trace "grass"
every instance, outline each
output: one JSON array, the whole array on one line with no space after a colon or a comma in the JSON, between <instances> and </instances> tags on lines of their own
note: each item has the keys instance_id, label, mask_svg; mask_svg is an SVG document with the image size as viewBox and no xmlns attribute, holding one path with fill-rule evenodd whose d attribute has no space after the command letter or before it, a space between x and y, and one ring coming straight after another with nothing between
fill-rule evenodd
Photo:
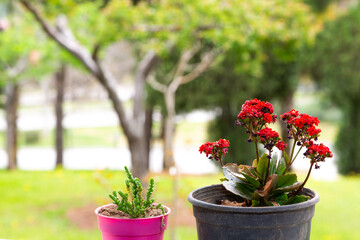
<instances>
[{"instance_id":1,"label":"grass","mask_svg":"<svg viewBox=\"0 0 360 240\"><path fill-rule=\"evenodd\" d=\"M81 229L67 218L69 211L76 208L90 207L90 218L96 217L91 213L95 207L109 202L107 195L112 189L119 189L124 183L124 174L120 172L108 171L78 171L56 170L47 172L5 171L0 171L0 191L1 195L0 206L0 239L34 239L38 240L57 239L100 239L100 233L95 226L89 229ZM360 176L356 177L342 177L336 182L310 181L308 186L319 193L321 200L316 206L315 217L313 218L311 239L322 240L347 240L358 239L360 232L359 204L360 198ZM179 188L178 197L181 203L183 210L187 210L191 216L191 206L186 200L188 193L196 188L218 182L219 176L208 175L210 176L182 176L179 180ZM156 175L157 188L154 196L156 200L171 206L173 202L173 178L167 175ZM166 233L165 239L169 239L170 231L176 230L177 239L196 240L196 230L194 225L178 225L176 229L169 228Z\"/></svg>"}]
</instances>

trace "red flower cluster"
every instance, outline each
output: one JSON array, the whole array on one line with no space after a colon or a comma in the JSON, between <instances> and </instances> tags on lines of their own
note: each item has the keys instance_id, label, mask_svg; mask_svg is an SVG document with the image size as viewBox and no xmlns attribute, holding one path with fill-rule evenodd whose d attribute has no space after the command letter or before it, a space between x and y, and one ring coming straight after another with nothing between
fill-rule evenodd
<instances>
[{"instance_id":1,"label":"red flower cluster","mask_svg":"<svg viewBox=\"0 0 360 240\"><path fill-rule=\"evenodd\" d=\"M224 139L220 139L214 144L220 148L225 148L230 146L230 144L228 140Z\"/></svg>"},{"instance_id":2,"label":"red flower cluster","mask_svg":"<svg viewBox=\"0 0 360 240\"><path fill-rule=\"evenodd\" d=\"M307 128L307 131L310 137L311 136L317 135L322 131L320 129L316 129L314 126L310 126L312 127Z\"/></svg>"},{"instance_id":3,"label":"red flower cluster","mask_svg":"<svg viewBox=\"0 0 360 240\"><path fill-rule=\"evenodd\" d=\"M287 147L287 143L286 145L285 142L284 142L280 140L280 141L277 142L276 145L277 148L282 151Z\"/></svg>"},{"instance_id":4,"label":"red flower cluster","mask_svg":"<svg viewBox=\"0 0 360 240\"><path fill-rule=\"evenodd\" d=\"M262 120L267 123L274 122L275 122L276 118L276 115L272 116L271 114L273 114L274 110L273 111L273 106L268 102L261 101L255 98L256 99L246 101L243 105L242 108L241 112L239 113L237 117L240 121L243 120L249 119L250 120Z\"/></svg>"},{"instance_id":5,"label":"red flower cluster","mask_svg":"<svg viewBox=\"0 0 360 240\"><path fill-rule=\"evenodd\" d=\"M212 153L212 152L215 142L208 142L203 144L202 144L199 149L200 154L201 153L205 153L207 158L209 154L210 156Z\"/></svg>"},{"instance_id":6,"label":"red flower cluster","mask_svg":"<svg viewBox=\"0 0 360 240\"><path fill-rule=\"evenodd\" d=\"M323 156L326 157L330 157L330 159L333 155L331 151L330 151L328 147L321 143L319 144L312 144L309 146L308 147L308 152L310 156L315 155Z\"/></svg>"},{"instance_id":7,"label":"red flower cluster","mask_svg":"<svg viewBox=\"0 0 360 240\"><path fill-rule=\"evenodd\" d=\"M218 141L214 142L208 142L200 146L199 151L201 153L205 153L207 158L208 157L210 158L208 159L213 159L213 158L217 161L221 160L223 156L227 153L227 147L231 146L230 145L229 141L225 139L219 139ZM209 157L209 154L210 155L212 156Z\"/></svg>"},{"instance_id":8,"label":"red flower cluster","mask_svg":"<svg viewBox=\"0 0 360 240\"><path fill-rule=\"evenodd\" d=\"M260 138L260 142L264 144L264 147L270 151L272 151L272 149L274 146L275 145L278 149L282 151L288 145L284 143L279 136L279 133L275 131L270 128L266 127L267 128L261 129L262 130L258 131L258 135Z\"/></svg>"},{"instance_id":9,"label":"red flower cluster","mask_svg":"<svg viewBox=\"0 0 360 240\"><path fill-rule=\"evenodd\" d=\"M280 116L281 120L283 120L286 124L291 125L293 124L294 126L300 128L301 130L304 126L309 127L313 127L314 125L318 126L319 122L320 121L316 118L318 117L313 117L306 114L299 114L297 110L296 112L293 108L292 110Z\"/></svg>"},{"instance_id":10,"label":"red flower cluster","mask_svg":"<svg viewBox=\"0 0 360 240\"><path fill-rule=\"evenodd\" d=\"M319 125L319 121L317 117L313 117L306 114L299 114L297 110L296 112L293 108L292 110L280 116L281 120L282 120L288 125L289 131L289 136L290 138L295 135L298 139L305 136L311 138L316 138L318 137L321 130L314 127Z\"/></svg>"},{"instance_id":11,"label":"red flower cluster","mask_svg":"<svg viewBox=\"0 0 360 240\"><path fill-rule=\"evenodd\" d=\"M307 148L306 152L303 155L310 159L313 165L315 162L315 168L317 169L321 167L317 164L320 162L324 162L327 157L331 158L333 155L331 151L330 151L328 147L321 143L319 144L314 144L314 143L311 139L310 141L306 141L304 144Z\"/></svg>"},{"instance_id":12,"label":"red flower cluster","mask_svg":"<svg viewBox=\"0 0 360 240\"><path fill-rule=\"evenodd\" d=\"M274 140L276 143L279 137L279 134L275 131L268 127L265 128L261 129L258 133L258 134L260 137L260 142L266 142L264 141Z\"/></svg>"}]
</instances>

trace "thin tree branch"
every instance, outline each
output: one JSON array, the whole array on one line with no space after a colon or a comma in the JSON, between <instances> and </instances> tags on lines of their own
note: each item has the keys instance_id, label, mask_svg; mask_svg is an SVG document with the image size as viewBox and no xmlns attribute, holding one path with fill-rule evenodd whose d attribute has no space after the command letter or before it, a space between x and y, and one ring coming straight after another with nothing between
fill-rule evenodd
<instances>
[{"instance_id":1,"label":"thin tree branch","mask_svg":"<svg viewBox=\"0 0 360 240\"><path fill-rule=\"evenodd\" d=\"M186 70L188 63L193 57L200 49L201 46L198 42L194 47L188 50L183 51L183 52L177 65L174 76L174 79L178 77L183 75Z\"/></svg>"},{"instance_id":2,"label":"thin tree branch","mask_svg":"<svg viewBox=\"0 0 360 240\"><path fill-rule=\"evenodd\" d=\"M150 75L149 75L147 79L147 83L154 89L160 92L165 93L167 89L167 86L163 84L162 84L155 79L154 76Z\"/></svg>"},{"instance_id":3,"label":"thin tree branch","mask_svg":"<svg viewBox=\"0 0 360 240\"><path fill-rule=\"evenodd\" d=\"M95 77L102 85L108 93L108 96L112 103L114 109L117 114L120 123L126 136L130 139L134 139L139 137L141 127L136 125L133 121L129 121L122 102L116 91L115 79L109 70L108 70L98 62L96 57L93 59L89 51L82 45L78 42L67 25L66 17L61 15L58 19L56 29L50 26L41 16L35 8L31 5L29 1L20 0L24 7L35 17L36 21L40 24L47 35L75 57L80 60L83 64Z\"/></svg>"},{"instance_id":4,"label":"thin tree branch","mask_svg":"<svg viewBox=\"0 0 360 240\"><path fill-rule=\"evenodd\" d=\"M190 82L197 78L199 76L205 71L206 71L214 60L216 56L216 55L215 51L212 51L205 53L201 60L201 62L196 65L193 71L181 77L181 84L185 84Z\"/></svg>"},{"instance_id":5,"label":"thin tree branch","mask_svg":"<svg viewBox=\"0 0 360 240\"><path fill-rule=\"evenodd\" d=\"M19 0L22 4L28 11L32 13L32 14L43 29L49 36L68 51L82 62L83 62L84 66L95 75L99 75L99 70L95 62L92 58L90 53L85 47L78 43L71 31L67 26L66 16L60 16L57 20L57 25L55 29L48 24L43 18L37 10L31 5L29 1L23 0Z\"/></svg>"},{"instance_id":6,"label":"thin tree branch","mask_svg":"<svg viewBox=\"0 0 360 240\"><path fill-rule=\"evenodd\" d=\"M141 113L144 113L143 105L144 85L147 77L152 69L155 65L157 60L157 56L155 52L156 51L150 50L141 61L137 70L135 78L135 91L133 109L133 118L135 119L139 118Z\"/></svg>"},{"instance_id":7,"label":"thin tree branch","mask_svg":"<svg viewBox=\"0 0 360 240\"><path fill-rule=\"evenodd\" d=\"M9 78L15 78L19 76L19 75L25 71L28 65L28 62L26 57L23 57L19 59L15 65L15 66L6 68Z\"/></svg>"}]
</instances>

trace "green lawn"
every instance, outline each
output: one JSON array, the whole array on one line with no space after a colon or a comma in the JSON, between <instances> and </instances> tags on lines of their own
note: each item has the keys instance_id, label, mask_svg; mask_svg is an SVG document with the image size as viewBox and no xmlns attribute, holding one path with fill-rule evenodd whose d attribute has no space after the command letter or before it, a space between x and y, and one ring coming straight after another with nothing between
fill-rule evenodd
<instances>
[{"instance_id":1,"label":"green lawn","mask_svg":"<svg viewBox=\"0 0 360 240\"><path fill-rule=\"evenodd\" d=\"M117 189L123 185L124 177L123 173L111 171L77 171L58 170L46 172L32 172L18 171L12 172L0 171L0 239L34 239L38 240L59 239L100 239L100 234L96 227L95 216L92 212L95 207L109 202L107 195L111 189ZM342 177L337 182L310 181L308 187L315 189L320 194L321 200L316 206L316 211L312 226L312 239L319 240L347 240L357 239L360 234L360 204L360 191L360 177ZM179 218L184 218L180 212L187 212L186 221L178 220L176 231L177 239L196 240L196 232L191 213L191 206L186 200L188 193L198 187L218 182L219 176L183 176L179 181L178 204L180 208L177 214ZM157 191L154 197L167 205L173 206L173 197L172 192L174 179L166 175L158 175L154 178L157 183ZM73 222L69 220L74 209L83 209L80 220ZM77 224L89 221L89 224L81 227ZM169 228L165 239L169 239L170 231L175 229Z\"/></svg>"}]
</instances>

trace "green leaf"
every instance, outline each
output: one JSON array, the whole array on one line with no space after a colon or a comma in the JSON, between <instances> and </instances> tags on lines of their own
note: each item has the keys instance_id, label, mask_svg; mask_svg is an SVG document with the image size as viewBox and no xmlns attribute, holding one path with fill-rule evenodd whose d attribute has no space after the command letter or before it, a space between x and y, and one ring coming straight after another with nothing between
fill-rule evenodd
<instances>
[{"instance_id":1,"label":"green leaf","mask_svg":"<svg viewBox=\"0 0 360 240\"><path fill-rule=\"evenodd\" d=\"M255 192L256 193L261 197L267 199L269 195L271 195L276 186L277 182L277 180L278 176L274 174L275 175L271 175L266 179L266 183L262 190L257 189Z\"/></svg>"},{"instance_id":2,"label":"green leaf","mask_svg":"<svg viewBox=\"0 0 360 240\"><path fill-rule=\"evenodd\" d=\"M279 204L280 205L285 205L287 203L288 199L287 194L284 193L280 195L275 198L274 197L275 202Z\"/></svg>"},{"instance_id":3,"label":"green leaf","mask_svg":"<svg viewBox=\"0 0 360 240\"><path fill-rule=\"evenodd\" d=\"M259 160L259 161L258 165L256 169L257 171L260 175L262 180L264 180L265 179L268 166L268 159L266 154L263 154Z\"/></svg>"},{"instance_id":4,"label":"green leaf","mask_svg":"<svg viewBox=\"0 0 360 240\"><path fill-rule=\"evenodd\" d=\"M294 204L304 202L308 200L309 198L309 196L299 195L298 195L294 197L292 201L291 201L286 204Z\"/></svg>"},{"instance_id":5,"label":"green leaf","mask_svg":"<svg viewBox=\"0 0 360 240\"><path fill-rule=\"evenodd\" d=\"M257 200L252 200L252 207L256 207L259 206L260 202Z\"/></svg>"},{"instance_id":6,"label":"green leaf","mask_svg":"<svg viewBox=\"0 0 360 240\"><path fill-rule=\"evenodd\" d=\"M279 176L284 174L286 169L286 165L283 159L281 159L280 163L277 169L277 173Z\"/></svg>"},{"instance_id":7,"label":"green leaf","mask_svg":"<svg viewBox=\"0 0 360 240\"><path fill-rule=\"evenodd\" d=\"M227 190L233 193L234 194L246 199L251 200L252 200L252 195L255 190L255 188L243 183L237 183L230 181L226 181L222 183L226 190Z\"/></svg>"},{"instance_id":8,"label":"green leaf","mask_svg":"<svg viewBox=\"0 0 360 240\"><path fill-rule=\"evenodd\" d=\"M296 184L297 178L296 174L287 174L285 175L279 176L278 179L277 186L275 187L279 188L283 188L284 187L293 185L295 182Z\"/></svg>"},{"instance_id":9,"label":"green leaf","mask_svg":"<svg viewBox=\"0 0 360 240\"><path fill-rule=\"evenodd\" d=\"M244 173L241 174L245 177L245 178L248 183L252 185L256 188L260 187L261 183L260 184L259 180L255 179L255 178Z\"/></svg>"},{"instance_id":10,"label":"green leaf","mask_svg":"<svg viewBox=\"0 0 360 240\"><path fill-rule=\"evenodd\" d=\"M244 178L243 176L239 170L239 166L236 164L227 164L223 166L223 173L225 177L227 180L239 183L246 183L244 182Z\"/></svg>"},{"instance_id":11,"label":"green leaf","mask_svg":"<svg viewBox=\"0 0 360 240\"><path fill-rule=\"evenodd\" d=\"M254 159L252 165L252 167L256 168L258 164L257 163L257 159Z\"/></svg>"},{"instance_id":12,"label":"green leaf","mask_svg":"<svg viewBox=\"0 0 360 240\"><path fill-rule=\"evenodd\" d=\"M278 157L279 156L275 153L272 157L270 162L269 175L276 174L276 169Z\"/></svg>"},{"instance_id":13,"label":"green leaf","mask_svg":"<svg viewBox=\"0 0 360 240\"><path fill-rule=\"evenodd\" d=\"M274 192L276 193L280 193L289 192L294 190L298 188L302 185L302 182L297 182L292 185L280 188L276 188Z\"/></svg>"},{"instance_id":14,"label":"green leaf","mask_svg":"<svg viewBox=\"0 0 360 240\"><path fill-rule=\"evenodd\" d=\"M284 160L285 160L286 165L289 165L290 161L288 156L286 152L287 151L282 151Z\"/></svg>"}]
</instances>

